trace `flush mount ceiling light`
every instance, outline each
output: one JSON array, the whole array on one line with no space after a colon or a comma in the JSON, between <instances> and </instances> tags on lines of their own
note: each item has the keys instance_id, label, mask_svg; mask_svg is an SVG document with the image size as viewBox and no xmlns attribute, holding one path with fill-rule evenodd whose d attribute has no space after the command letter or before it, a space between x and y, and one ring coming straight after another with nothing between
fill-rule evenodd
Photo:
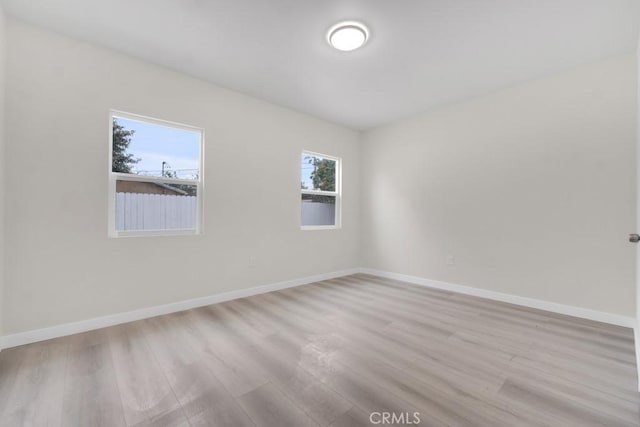
<instances>
[{"instance_id":1,"label":"flush mount ceiling light","mask_svg":"<svg viewBox=\"0 0 640 427\"><path fill-rule=\"evenodd\" d=\"M351 51L362 47L366 42L369 37L369 32L366 26L361 23L353 21L347 21L336 24L330 28L327 34L327 40L330 45L335 48L342 51Z\"/></svg>"}]
</instances>

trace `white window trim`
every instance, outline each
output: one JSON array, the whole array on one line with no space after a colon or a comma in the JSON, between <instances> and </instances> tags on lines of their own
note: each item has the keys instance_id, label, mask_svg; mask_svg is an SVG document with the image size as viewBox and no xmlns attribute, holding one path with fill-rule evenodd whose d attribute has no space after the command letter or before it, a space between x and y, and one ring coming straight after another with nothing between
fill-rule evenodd
<instances>
[{"instance_id":1,"label":"white window trim","mask_svg":"<svg viewBox=\"0 0 640 427\"><path fill-rule=\"evenodd\" d=\"M334 225L310 226L300 225L301 230L307 231L320 230L332 230L341 228L342 200L342 159L339 157L333 156L307 150L303 150L301 156L306 155L318 157L325 159L336 161L336 192L315 190L301 189L301 194L321 195L334 196L336 199L335 218ZM299 182L302 182L302 171L301 169ZM300 197L300 202L302 205L302 201ZM300 204L300 212L302 208Z\"/></svg>"},{"instance_id":2,"label":"white window trim","mask_svg":"<svg viewBox=\"0 0 640 427\"><path fill-rule=\"evenodd\" d=\"M109 181L108 186L108 234L109 238L151 236L173 236L198 235L203 233L204 177L204 147L205 133L204 129L179 123L154 118L111 109L109 113L108 158ZM199 156L199 167L198 180L189 180L170 178L154 177L116 172L112 172L113 138L113 117L119 117L129 120L152 124L173 129L179 129L200 133ZM196 185L196 200L197 206L196 213L196 229L146 230L118 231L116 227L116 180L151 182L165 184L181 184Z\"/></svg>"}]
</instances>

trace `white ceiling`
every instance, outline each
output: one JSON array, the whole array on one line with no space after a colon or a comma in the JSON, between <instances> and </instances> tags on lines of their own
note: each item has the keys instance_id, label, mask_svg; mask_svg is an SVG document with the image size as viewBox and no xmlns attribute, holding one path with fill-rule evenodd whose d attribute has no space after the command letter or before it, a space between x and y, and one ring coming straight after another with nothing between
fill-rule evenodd
<instances>
[{"instance_id":1,"label":"white ceiling","mask_svg":"<svg viewBox=\"0 0 640 427\"><path fill-rule=\"evenodd\" d=\"M635 49L638 39L640 0L134 0L2 0L6 11L17 18L129 54L208 81L356 129L368 129L440 105L483 94L506 86ZM371 39L362 50L347 53L336 51L327 45L325 35L331 25L346 19L363 21L371 29Z\"/></svg>"}]
</instances>

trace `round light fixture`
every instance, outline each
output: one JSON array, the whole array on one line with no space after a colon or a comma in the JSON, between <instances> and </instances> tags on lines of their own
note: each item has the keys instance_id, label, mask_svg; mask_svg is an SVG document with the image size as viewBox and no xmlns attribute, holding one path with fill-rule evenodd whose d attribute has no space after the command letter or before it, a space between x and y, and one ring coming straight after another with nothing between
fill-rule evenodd
<instances>
[{"instance_id":1,"label":"round light fixture","mask_svg":"<svg viewBox=\"0 0 640 427\"><path fill-rule=\"evenodd\" d=\"M369 32L366 26L358 22L348 21L336 24L330 28L327 34L327 40L330 45L335 48L342 51L351 51L362 47L366 42L369 37Z\"/></svg>"}]
</instances>

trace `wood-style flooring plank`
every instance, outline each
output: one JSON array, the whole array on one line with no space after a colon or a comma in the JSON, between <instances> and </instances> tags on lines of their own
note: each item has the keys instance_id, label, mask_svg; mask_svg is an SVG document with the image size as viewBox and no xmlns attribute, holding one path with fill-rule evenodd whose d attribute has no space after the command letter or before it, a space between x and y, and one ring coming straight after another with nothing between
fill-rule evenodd
<instances>
[{"instance_id":1,"label":"wood-style flooring plank","mask_svg":"<svg viewBox=\"0 0 640 427\"><path fill-rule=\"evenodd\" d=\"M64 339L42 342L2 351L11 354L3 356L3 360L15 358L21 359L11 387L7 390L3 390L3 394L0 398L3 403L2 424L9 426L20 426L37 425L62 426L62 415L65 377L67 361L68 346ZM4 369L0 369L2 376L4 376Z\"/></svg>"},{"instance_id":2,"label":"wood-style flooring plank","mask_svg":"<svg viewBox=\"0 0 640 427\"><path fill-rule=\"evenodd\" d=\"M144 335L142 322L135 322L109 328L109 341L125 418L128 425L145 424L162 417L167 414L172 413L171 418L179 415L174 415L177 409L179 414L182 409L154 355L147 343Z\"/></svg>"},{"instance_id":3,"label":"wood-style flooring plank","mask_svg":"<svg viewBox=\"0 0 640 427\"><path fill-rule=\"evenodd\" d=\"M306 426L315 427L319 426L312 419L296 406L280 391L273 385L268 383L258 388L239 397L238 400L241 405L249 415L255 424L260 427L272 427L276 426L285 427L304 427Z\"/></svg>"},{"instance_id":4,"label":"wood-style flooring plank","mask_svg":"<svg viewBox=\"0 0 640 427\"><path fill-rule=\"evenodd\" d=\"M71 336L67 339L69 347L68 354L68 362L64 393L62 426L126 426L122 404L111 354L106 329Z\"/></svg>"}]
</instances>

